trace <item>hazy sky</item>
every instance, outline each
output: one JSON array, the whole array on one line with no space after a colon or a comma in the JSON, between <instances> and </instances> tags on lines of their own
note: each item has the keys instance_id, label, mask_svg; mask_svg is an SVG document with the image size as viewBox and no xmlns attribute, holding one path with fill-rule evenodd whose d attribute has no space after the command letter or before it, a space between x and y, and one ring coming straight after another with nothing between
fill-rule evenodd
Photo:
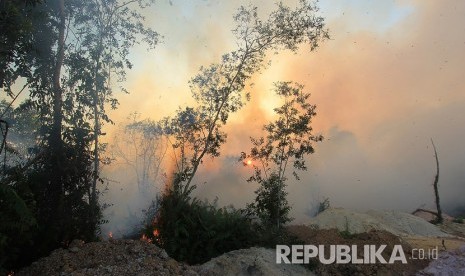
<instances>
[{"instance_id":1,"label":"hazy sky","mask_svg":"<svg viewBox=\"0 0 465 276\"><path fill-rule=\"evenodd\" d=\"M297 54L285 53L273 57L272 66L254 78L255 87L249 104L232 117L226 129L230 137L222 149L222 156L212 161L207 158L196 179L199 185L196 195L212 199L218 195L220 204L233 204L240 207L253 199L256 184L244 181L252 170L236 162L239 153L250 149L249 136L259 135L260 126L270 119L273 106L277 104L271 90L273 81L295 81L305 85L305 90L312 93L311 102L316 104L318 114L313 123L315 131L324 135L325 140L315 145L316 151L309 160L309 171L301 173L301 181L288 181L289 200L294 207L292 215L299 221L304 221L307 213L324 197L329 197L332 206L360 209L398 209L410 212L421 206L432 207L434 201L432 185L436 168L430 138L434 139L438 151L441 173L439 181L442 204L450 206L464 202L465 182L465 0L435 1L431 0L371 1L326 0L319 3L332 39L321 44L317 52L310 52L308 46L303 45ZM177 107L192 103L187 83L197 72L200 66L219 61L221 55L234 49L232 15L241 4L253 3L265 14L273 8L270 1L171 0L159 2L148 12L151 25L165 37L155 51L147 52L142 46L134 52L135 68L128 75L127 88L131 91L131 95L120 95L121 106L111 117L121 123L130 112L137 111L144 117L156 119L172 114Z\"/></svg>"}]
</instances>

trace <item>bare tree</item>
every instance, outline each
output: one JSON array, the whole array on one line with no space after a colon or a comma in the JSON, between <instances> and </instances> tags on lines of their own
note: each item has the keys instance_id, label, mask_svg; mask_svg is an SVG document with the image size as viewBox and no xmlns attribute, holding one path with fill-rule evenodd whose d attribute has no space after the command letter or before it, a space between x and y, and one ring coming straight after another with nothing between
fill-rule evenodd
<instances>
[{"instance_id":1,"label":"bare tree","mask_svg":"<svg viewBox=\"0 0 465 276\"><path fill-rule=\"evenodd\" d=\"M132 120L122 127L115 136L115 140L112 149L112 154L115 156L116 160L120 160L134 172L139 192L143 193L147 192L150 187L154 185L159 177L162 170L162 164L168 148L161 128L158 123L148 120L138 120L138 114L134 113L128 118Z\"/></svg>"},{"instance_id":2,"label":"bare tree","mask_svg":"<svg viewBox=\"0 0 465 276\"><path fill-rule=\"evenodd\" d=\"M439 172L439 164L437 152L435 145L432 138L431 137L431 141L434 151L436 163L436 169L437 167L435 178L433 184L434 191L435 195L435 200L437 211L437 217L436 221L437 223L441 223L443 222L443 218L441 209L440 204L440 200L438 188Z\"/></svg>"}]
</instances>

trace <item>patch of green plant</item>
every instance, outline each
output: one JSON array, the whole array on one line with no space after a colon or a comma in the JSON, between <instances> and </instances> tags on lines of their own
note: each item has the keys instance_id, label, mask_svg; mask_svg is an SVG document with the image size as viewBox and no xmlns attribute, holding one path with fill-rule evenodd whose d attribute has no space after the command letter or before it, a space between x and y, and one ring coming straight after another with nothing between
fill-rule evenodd
<instances>
[{"instance_id":1,"label":"patch of green plant","mask_svg":"<svg viewBox=\"0 0 465 276\"><path fill-rule=\"evenodd\" d=\"M13 187L0 183L0 214L2 221L0 224L0 275L6 275L8 269L12 269L11 264L16 262L20 255L20 251L21 247L31 244L33 232L37 226L36 221L26 202L17 193Z\"/></svg>"},{"instance_id":2,"label":"patch of green plant","mask_svg":"<svg viewBox=\"0 0 465 276\"><path fill-rule=\"evenodd\" d=\"M464 223L464 219L463 218L459 216L460 217L455 218L453 221L454 223L458 223L463 224Z\"/></svg>"},{"instance_id":3,"label":"patch of green plant","mask_svg":"<svg viewBox=\"0 0 465 276\"><path fill-rule=\"evenodd\" d=\"M199 264L207 261L226 252L239 249L252 247L258 243L258 234L257 229L249 218L245 215L243 211L230 207L218 208L215 200L212 204L195 198L191 199L188 195L173 190L171 190L162 196L157 214L154 220L144 228L144 233L152 242L165 249L168 254L174 259L191 264Z\"/></svg>"},{"instance_id":4,"label":"patch of green plant","mask_svg":"<svg viewBox=\"0 0 465 276\"><path fill-rule=\"evenodd\" d=\"M247 212L251 215L259 219L264 229L262 230L269 232L273 235L277 235L281 233L281 229L280 225L284 225L293 219L288 216L291 208L286 198L288 193L285 190L286 186L285 182L276 174L272 173L269 178L261 180L259 188L255 192L256 196L255 201L247 205Z\"/></svg>"},{"instance_id":5,"label":"patch of green plant","mask_svg":"<svg viewBox=\"0 0 465 276\"><path fill-rule=\"evenodd\" d=\"M355 235L355 234L350 232L349 227L348 219L349 218L345 217L345 227L343 231L339 231L340 236L346 239L350 239L354 237Z\"/></svg>"}]
</instances>

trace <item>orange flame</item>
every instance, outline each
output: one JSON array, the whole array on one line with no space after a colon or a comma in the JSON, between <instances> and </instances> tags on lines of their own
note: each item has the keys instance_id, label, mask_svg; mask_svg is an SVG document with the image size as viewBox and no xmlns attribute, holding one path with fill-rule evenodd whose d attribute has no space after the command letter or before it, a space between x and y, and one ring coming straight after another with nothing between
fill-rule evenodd
<instances>
[{"instance_id":1,"label":"orange flame","mask_svg":"<svg viewBox=\"0 0 465 276\"><path fill-rule=\"evenodd\" d=\"M151 238L145 234L142 234L141 238L139 239L142 241L146 241L144 242L152 243L155 239L155 241L159 242L159 234L160 236L159 230L155 228L152 233L154 238L154 239Z\"/></svg>"},{"instance_id":2,"label":"orange flame","mask_svg":"<svg viewBox=\"0 0 465 276\"><path fill-rule=\"evenodd\" d=\"M108 233L108 236L111 240L113 237L113 233L111 231Z\"/></svg>"},{"instance_id":3,"label":"orange flame","mask_svg":"<svg viewBox=\"0 0 465 276\"><path fill-rule=\"evenodd\" d=\"M151 243L152 241L152 239L151 239L144 234L143 234L141 238L139 239L142 241L146 241L144 242Z\"/></svg>"}]
</instances>

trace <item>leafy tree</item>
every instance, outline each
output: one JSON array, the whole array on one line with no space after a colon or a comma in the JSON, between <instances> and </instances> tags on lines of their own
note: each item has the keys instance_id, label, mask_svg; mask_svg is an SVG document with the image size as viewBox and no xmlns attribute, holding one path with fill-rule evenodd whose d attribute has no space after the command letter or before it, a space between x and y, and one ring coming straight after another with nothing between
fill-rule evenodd
<instances>
[{"instance_id":1,"label":"leafy tree","mask_svg":"<svg viewBox=\"0 0 465 276\"><path fill-rule=\"evenodd\" d=\"M11 80L15 74L19 73L25 68L15 68L20 70L15 70L11 65L19 66L19 64L15 62L24 57L31 48L31 31L33 27L33 22L32 17L37 16L37 14L33 12L35 6L42 1L40 0L11 0L9 1L0 1L0 88L7 87L6 92L11 95L11 90L8 89L9 85L8 80Z\"/></svg>"},{"instance_id":2,"label":"leafy tree","mask_svg":"<svg viewBox=\"0 0 465 276\"><path fill-rule=\"evenodd\" d=\"M311 122L316 113L316 106L307 102L311 94L303 92L303 86L289 82L279 82L275 84L275 93L284 100L284 105L274 109L277 116L276 120L264 126L263 130L267 134L263 137L257 138L250 138L253 146L248 154L244 152L241 153L240 161L250 160L255 172L248 180L256 182L261 185L256 192L256 200L248 206L249 210L260 218L264 225L275 227L279 230L282 224L291 220L288 216L290 208L286 199L285 184L287 177L288 166L292 164L294 177L299 180L297 170L307 170L305 157L314 152L313 143L321 141L324 137L312 134Z\"/></svg>"},{"instance_id":3,"label":"leafy tree","mask_svg":"<svg viewBox=\"0 0 465 276\"><path fill-rule=\"evenodd\" d=\"M4 121L8 124L9 130L3 138L6 143L2 154L4 158L2 164L0 179L0 216L2 223L0 227L0 274L7 274L7 270L26 264L37 251L33 248L38 247L38 243L34 244L39 228L37 212L41 204L37 204L34 185L28 179L39 160L45 156L43 152L38 154L34 151L38 147L39 127L39 117L36 109L32 106L31 101L27 100L14 109L5 100L0 103L0 112Z\"/></svg>"},{"instance_id":4,"label":"leafy tree","mask_svg":"<svg viewBox=\"0 0 465 276\"><path fill-rule=\"evenodd\" d=\"M213 218L202 221L206 206L199 205L199 200L190 196L195 187L192 182L200 164L205 156L217 157L220 153L220 147L226 141L227 135L222 129L231 114L238 111L250 97L249 93L244 91L248 80L267 65L267 53L271 50L277 51L287 49L295 52L302 43L309 43L313 51L321 40L328 37L322 18L316 16L317 6L306 1L299 1L300 5L293 10L280 2L266 20L260 20L256 7L241 7L234 17L237 26L233 32L237 40L238 49L222 56L221 62L200 69L199 73L189 82L196 107L179 108L173 117L164 119L161 123L169 143L174 150L175 162L175 170L172 183L166 189L159 202L159 208L151 229L155 227L157 235L152 235L152 239L161 245L177 258L183 260L194 253L199 254L202 261L204 251L188 251L194 248L210 249L209 243L218 242L218 246L232 249L225 245L229 239L238 238L243 242L238 242L239 246L250 246L253 242L256 233L252 226L244 227L250 230L240 229L240 225L252 225L248 217L241 213L232 213L235 218L229 223L215 221L223 215L214 215L216 211L212 210ZM231 215L224 214L227 219ZM198 243L194 244L199 237ZM204 240L203 235L207 235Z\"/></svg>"},{"instance_id":5,"label":"leafy tree","mask_svg":"<svg viewBox=\"0 0 465 276\"><path fill-rule=\"evenodd\" d=\"M188 193L192 188L192 181L204 156L217 157L222 144L226 141L227 136L222 129L231 114L238 111L251 96L248 92L244 93L247 81L266 66L266 55L271 50L277 51L287 49L295 52L301 43L309 43L311 51L317 48L320 41L328 36L327 32L324 27L323 18L316 16L318 9L313 3L302 0L296 8L292 9L281 3L277 4L276 10L272 12L266 20L259 19L257 7L240 7L234 18L237 25L233 32L237 41L238 49L222 56L221 62L200 69L199 73L190 81L191 90L197 106L178 110L177 114L170 120L166 121L167 133L172 136L172 147L179 152L178 157L181 166L176 167L183 193Z\"/></svg>"},{"instance_id":6,"label":"leafy tree","mask_svg":"<svg viewBox=\"0 0 465 276\"><path fill-rule=\"evenodd\" d=\"M0 225L0 274L7 274L6 268L11 266L21 255L21 248L31 245L34 233L37 229L37 221L34 215L34 210L35 206L31 192L26 185L21 185L21 183L12 183L3 177L0 177L0 219L2 222ZM5 100L0 103L0 111L2 120L8 127L8 131L3 132L4 136L2 138L4 146L0 152L2 156L1 175L4 176L11 170L16 170L28 166L27 158L30 155L29 150L34 145L37 128L36 123L37 115L34 109L30 108L27 101L13 110Z\"/></svg>"},{"instance_id":7,"label":"leafy tree","mask_svg":"<svg viewBox=\"0 0 465 276\"><path fill-rule=\"evenodd\" d=\"M16 80L21 79L25 82L29 92L31 106L37 110L39 126L36 148L26 166L21 166L8 171L3 177L1 182L16 190L20 187L28 187L34 203L33 213L38 222L39 228L34 237L35 246L24 255L23 262L47 253L52 249L66 244L73 238L91 240L96 238L101 217L97 185L99 174L100 152L103 148L98 139L103 134L100 129L103 123L111 122L105 111L106 107L116 108L117 102L113 97L111 88L116 80L117 84L124 81L126 70L132 67L128 57L131 47L142 40L153 46L158 42L156 33L144 25L140 10L152 4L151 0L132 1L102 0L100 1L50 0L31 7L25 22L26 27L18 32L17 44L25 46L18 50L6 51L9 55L5 57L2 52L1 67L2 89L14 98L21 92L13 93L12 88ZM22 1L8 1L18 3Z\"/></svg>"},{"instance_id":8,"label":"leafy tree","mask_svg":"<svg viewBox=\"0 0 465 276\"><path fill-rule=\"evenodd\" d=\"M101 133L102 122L112 122L105 113L105 104L109 104L112 108L116 108L118 102L113 96L110 80L112 74L117 76L117 82L125 81L126 69L133 68L128 56L131 48L142 39L152 49L158 42L158 33L143 25L144 16L139 11L153 4L155 0L139 1L130 0L126 1L102 0L100 1L91 1L85 4L78 4L72 23L75 43L73 50L70 55L70 63L73 77L69 86L77 87L77 91L82 90L87 91L89 97L87 100L91 107L88 117L93 120L93 162L94 176L92 186L92 201L96 203L96 188L98 177L100 158L99 137ZM81 73L84 69L85 74Z\"/></svg>"}]
</instances>

